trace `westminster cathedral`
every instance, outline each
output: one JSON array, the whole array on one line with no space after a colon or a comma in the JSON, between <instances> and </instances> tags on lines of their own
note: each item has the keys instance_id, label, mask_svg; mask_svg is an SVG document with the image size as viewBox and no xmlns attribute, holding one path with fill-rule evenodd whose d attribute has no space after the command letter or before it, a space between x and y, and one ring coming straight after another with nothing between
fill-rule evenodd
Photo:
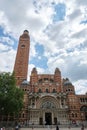
<instances>
[{"instance_id":1,"label":"westminster cathedral","mask_svg":"<svg viewBox=\"0 0 87 130\"><path fill-rule=\"evenodd\" d=\"M33 68L30 75L30 79L31 80L27 81L28 69L29 58L30 46L30 38L28 30L24 30L23 34L20 36L19 41L16 57L14 67L14 69L16 81L17 86L21 88L24 92L24 106L22 110L19 114L19 121L22 122L26 122L30 124L41 125L47 125L66 124L78 124L82 122L87 122L87 93L83 95L77 95L75 92L75 86L71 83L69 79L67 78L64 79L61 74L61 70L59 68L55 68L54 73L52 74L39 74L37 70L37 68Z\"/></svg>"}]
</instances>

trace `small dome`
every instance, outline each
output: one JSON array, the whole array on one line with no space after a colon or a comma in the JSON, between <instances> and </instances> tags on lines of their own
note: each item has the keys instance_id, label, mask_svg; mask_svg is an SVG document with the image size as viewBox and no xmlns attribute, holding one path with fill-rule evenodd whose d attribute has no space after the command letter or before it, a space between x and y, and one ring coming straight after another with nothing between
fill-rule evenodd
<instances>
[{"instance_id":1,"label":"small dome","mask_svg":"<svg viewBox=\"0 0 87 130\"><path fill-rule=\"evenodd\" d=\"M35 67L34 67L31 72L32 73L37 73L37 71Z\"/></svg>"},{"instance_id":2,"label":"small dome","mask_svg":"<svg viewBox=\"0 0 87 130\"><path fill-rule=\"evenodd\" d=\"M24 33L29 33L29 31L28 30L24 30Z\"/></svg>"},{"instance_id":3,"label":"small dome","mask_svg":"<svg viewBox=\"0 0 87 130\"><path fill-rule=\"evenodd\" d=\"M72 85L72 83L68 80L64 82L64 86L68 85Z\"/></svg>"},{"instance_id":4,"label":"small dome","mask_svg":"<svg viewBox=\"0 0 87 130\"><path fill-rule=\"evenodd\" d=\"M22 36L21 34L20 38L29 38L29 34L28 30L24 30Z\"/></svg>"},{"instance_id":5,"label":"small dome","mask_svg":"<svg viewBox=\"0 0 87 130\"><path fill-rule=\"evenodd\" d=\"M22 85L29 85L29 82L27 80L23 80Z\"/></svg>"}]
</instances>

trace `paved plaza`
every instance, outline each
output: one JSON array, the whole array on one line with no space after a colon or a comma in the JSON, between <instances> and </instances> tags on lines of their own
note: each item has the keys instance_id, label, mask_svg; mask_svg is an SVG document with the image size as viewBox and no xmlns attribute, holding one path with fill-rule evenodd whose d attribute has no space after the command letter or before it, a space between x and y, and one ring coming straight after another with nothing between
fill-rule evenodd
<instances>
[{"instance_id":1,"label":"paved plaza","mask_svg":"<svg viewBox=\"0 0 87 130\"><path fill-rule=\"evenodd\" d=\"M30 128L22 128L19 130L56 130L56 128L32 128L34 129ZM59 130L81 130L81 127L77 127L75 128L59 128ZM87 128L84 128L84 130L87 130Z\"/></svg>"},{"instance_id":2,"label":"paved plaza","mask_svg":"<svg viewBox=\"0 0 87 130\"><path fill-rule=\"evenodd\" d=\"M21 128L18 130L56 130L56 127L50 128L51 127L46 127L44 128ZM59 130L82 130L81 128L82 127L70 127L72 128L64 127L66 128L62 127L64 128L60 127L62 128L59 127ZM6 128L4 129L0 129L1 130L14 130L16 128ZM86 130L87 130L87 128L86 126L83 130Z\"/></svg>"}]
</instances>

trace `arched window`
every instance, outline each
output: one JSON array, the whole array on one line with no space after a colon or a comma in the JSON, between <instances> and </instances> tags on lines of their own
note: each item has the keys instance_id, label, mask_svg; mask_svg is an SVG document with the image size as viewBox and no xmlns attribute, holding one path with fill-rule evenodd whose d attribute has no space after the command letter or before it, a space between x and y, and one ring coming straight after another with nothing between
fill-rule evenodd
<instances>
[{"instance_id":1,"label":"arched window","mask_svg":"<svg viewBox=\"0 0 87 130\"><path fill-rule=\"evenodd\" d=\"M54 88L52 92L55 93L56 91Z\"/></svg>"},{"instance_id":2,"label":"arched window","mask_svg":"<svg viewBox=\"0 0 87 130\"><path fill-rule=\"evenodd\" d=\"M33 108L35 104L35 103L33 101L32 106Z\"/></svg>"},{"instance_id":3,"label":"arched window","mask_svg":"<svg viewBox=\"0 0 87 130\"><path fill-rule=\"evenodd\" d=\"M53 79L50 79L50 82L53 83L54 82Z\"/></svg>"},{"instance_id":4,"label":"arched window","mask_svg":"<svg viewBox=\"0 0 87 130\"><path fill-rule=\"evenodd\" d=\"M49 92L47 88L46 91L47 94Z\"/></svg>"},{"instance_id":5,"label":"arched window","mask_svg":"<svg viewBox=\"0 0 87 130\"><path fill-rule=\"evenodd\" d=\"M77 113L75 113L75 117L77 117Z\"/></svg>"},{"instance_id":6,"label":"arched window","mask_svg":"<svg viewBox=\"0 0 87 130\"><path fill-rule=\"evenodd\" d=\"M42 79L39 79L39 83L42 83Z\"/></svg>"},{"instance_id":7,"label":"arched window","mask_svg":"<svg viewBox=\"0 0 87 130\"><path fill-rule=\"evenodd\" d=\"M81 107L80 110L80 111L87 112L87 105L86 107L85 105Z\"/></svg>"},{"instance_id":8,"label":"arched window","mask_svg":"<svg viewBox=\"0 0 87 130\"><path fill-rule=\"evenodd\" d=\"M74 114L72 112L72 117L74 117Z\"/></svg>"},{"instance_id":9,"label":"arched window","mask_svg":"<svg viewBox=\"0 0 87 130\"><path fill-rule=\"evenodd\" d=\"M37 91L40 93L42 93L42 90L40 89Z\"/></svg>"},{"instance_id":10,"label":"arched window","mask_svg":"<svg viewBox=\"0 0 87 130\"><path fill-rule=\"evenodd\" d=\"M22 43L21 48L24 48L26 46L23 44Z\"/></svg>"},{"instance_id":11,"label":"arched window","mask_svg":"<svg viewBox=\"0 0 87 130\"><path fill-rule=\"evenodd\" d=\"M70 91L70 89L67 90Z\"/></svg>"},{"instance_id":12,"label":"arched window","mask_svg":"<svg viewBox=\"0 0 87 130\"><path fill-rule=\"evenodd\" d=\"M24 117L24 112L23 114L23 119Z\"/></svg>"},{"instance_id":13,"label":"arched window","mask_svg":"<svg viewBox=\"0 0 87 130\"><path fill-rule=\"evenodd\" d=\"M47 82L48 82L49 79L48 78L44 78L44 81Z\"/></svg>"}]
</instances>

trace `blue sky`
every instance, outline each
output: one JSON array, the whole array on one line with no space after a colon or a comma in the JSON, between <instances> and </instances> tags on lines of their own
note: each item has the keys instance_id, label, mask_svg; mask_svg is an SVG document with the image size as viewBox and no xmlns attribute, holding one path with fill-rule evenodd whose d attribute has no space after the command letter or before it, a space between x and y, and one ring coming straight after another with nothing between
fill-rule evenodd
<instances>
[{"instance_id":1,"label":"blue sky","mask_svg":"<svg viewBox=\"0 0 87 130\"><path fill-rule=\"evenodd\" d=\"M87 53L87 1L79 0L78 1L74 0L73 1L67 0L54 0L14 0L16 1L8 0L0 0L0 72L12 72L13 70L18 43L18 39L25 29L29 30L30 40L30 54L29 63L28 78L30 74L33 67L37 67L38 73L49 73L53 74L55 70L56 66L57 67L61 70L62 78L69 78L72 83L75 87L76 91L77 94L82 93L86 93L87 91L87 59L86 61Z\"/></svg>"}]
</instances>

